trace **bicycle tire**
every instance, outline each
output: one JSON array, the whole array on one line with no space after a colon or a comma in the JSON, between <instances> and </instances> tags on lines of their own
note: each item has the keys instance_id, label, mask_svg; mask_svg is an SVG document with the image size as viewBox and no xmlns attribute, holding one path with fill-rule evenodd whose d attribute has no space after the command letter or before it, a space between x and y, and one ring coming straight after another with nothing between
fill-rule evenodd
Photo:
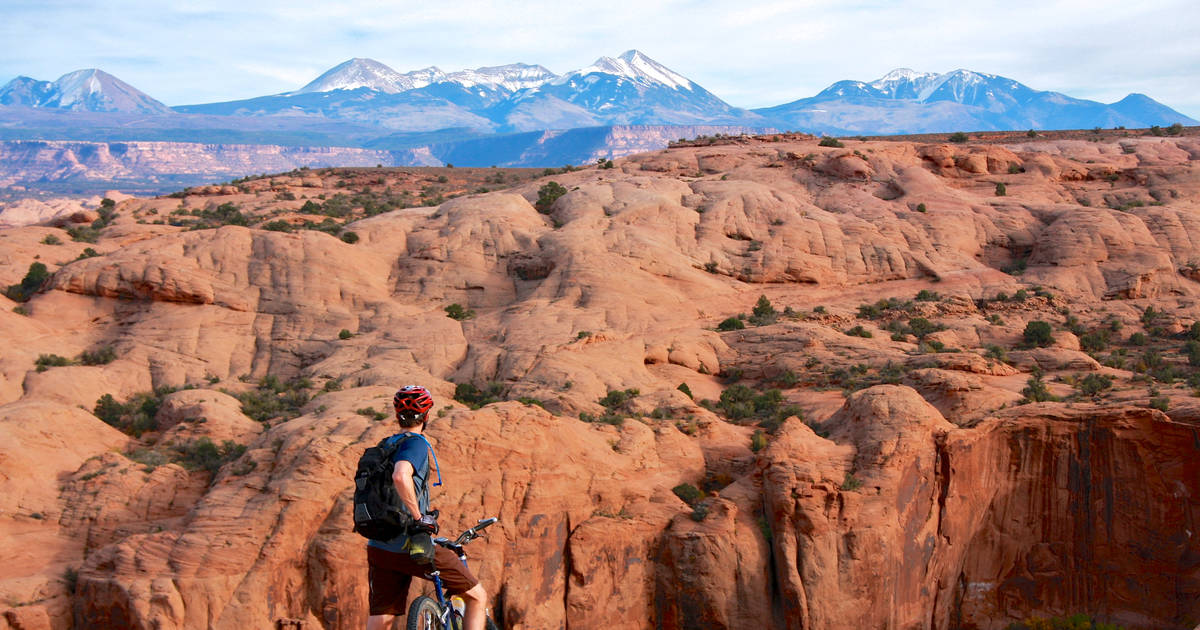
<instances>
[{"instance_id":1,"label":"bicycle tire","mask_svg":"<svg viewBox=\"0 0 1200 630\"><path fill-rule=\"evenodd\" d=\"M455 611L451 613L451 624L453 630L463 630L463 620L462 615ZM485 618L485 630L499 630L499 628L490 616Z\"/></svg>"},{"instance_id":2,"label":"bicycle tire","mask_svg":"<svg viewBox=\"0 0 1200 630\"><path fill-rule=\"evenodd\" d=\"M410 606L406 620L406 630L443 630L440 620L442 610L440 605L430 597L422 595L417 597Z\"/></svg>"}]
</instances>

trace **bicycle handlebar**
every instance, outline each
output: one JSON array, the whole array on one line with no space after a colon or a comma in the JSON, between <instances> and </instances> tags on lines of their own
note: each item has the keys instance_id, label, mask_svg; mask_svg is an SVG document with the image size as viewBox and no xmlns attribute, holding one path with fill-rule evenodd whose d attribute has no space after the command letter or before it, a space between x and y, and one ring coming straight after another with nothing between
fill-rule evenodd
<instances>
[{"instance_id":1,"label":"bicycle handlebar","mask_svg":"<svg viewBox=\"0 0 1200 630\"><path fill-rule=\"evenodd\" d=\"M444 546L451 547L460 547L480 536L480 532L484 529L498 522L498 518L494 517L490 517L485 519L480 519L475 526L468 529L463 532L452 542L447 538L438 538L434 539L434 543Z\"/></svg>"}]
</instances>

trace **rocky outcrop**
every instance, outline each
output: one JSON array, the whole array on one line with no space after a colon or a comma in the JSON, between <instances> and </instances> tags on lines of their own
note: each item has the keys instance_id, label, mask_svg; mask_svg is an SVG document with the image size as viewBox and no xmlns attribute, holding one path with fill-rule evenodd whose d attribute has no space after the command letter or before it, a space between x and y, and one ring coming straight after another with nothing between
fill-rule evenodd
<instances>
[{"instance_id":1,"label":"rocky outcrop","mask_svg":"<svg viewBox=\"0 0 1200 630\"><path fill-rule=\"evenodd\" d=\"M1084 612L1134 628L1189 629L1197 623L1197 445L1183 337L1199 317L1194 281L1176 272L1199 254L1200 226L1189 219L1199 184L1181 162L1192 154L1162 150L1143 168L1120 150L1088 154L1100 166L1163 169L1144 184L1048 175L1028 149L955 148L979 159L942 165L938 152L907 143L862 142L837 150L796 138L683 147L553 176L568 192L540 212L532 206L545 179L429 207L393 210L353 222L354 243L314 230L279 232L252 226L298 212L302 199L273 199L317 175L173 199L123 201L95 244L73 243L55 227L31 226L0 231L0 277L19 284L35 260L53 275L23 303L0 297L0 529L0 551L13 561L0 573L1 627L256 628L286 622L325 629L362 627L366 601L363 541L350 531L348 479L360 451L394 429L376 418L399 384L424 382L438 400L429 426L447 482L434 493L450 533L489 515L501 519L469 552L507 628L1002 628L1027 616ZM151 221L215 207L235 198L252 225L192 230ZM1168 182L1164 205L1106 209L1077 205L1075 195L1146 194L1157 176ZM1054 348L1016 350L1032 320L1096 334L1086 337L1058 331ZM458 388L469 383L503 400L479 408ZM1021 405L1038 383L1067 402ZM1060 170L1077 147L1063 146L1040 156ZM135 408L121 415L96 406L105 393ZM1120 273L1143 277L1135 298ZM994 196L995 181L1009 181L1009 195Z\"/></svg>"}]
</instances>

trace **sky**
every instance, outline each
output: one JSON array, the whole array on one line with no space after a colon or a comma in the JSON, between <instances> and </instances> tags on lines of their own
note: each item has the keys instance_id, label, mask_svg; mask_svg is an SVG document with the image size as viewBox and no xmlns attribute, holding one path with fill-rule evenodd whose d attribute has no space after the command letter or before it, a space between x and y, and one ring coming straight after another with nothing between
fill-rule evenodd
<instances>
[{"instance_id":1,"label":"sky","mask_svg":"<svg viewBox=\"0 0 1200 630\"><path fill-rule=\"evenodd\" d=\"M1200 120L1200 3L1195 0L1090 1L1076 0L1005 1L763 0L611 0L572 4L544 1L307 2L302 0L190 0L186 2L131 0L0 0L0 83L22 74L47 81L79 68L100 68L169 105L226 101L291 91L351 57L369 57L402 72L433 65L447 71L518 62L535 63L561 73L587 66L599 57L636 49L703 86L732 105L750 108L776 105L807 97L841 79L873 80L898 67L939 73L961 68L1005 76L1032 87L1110 103L1136 91Z\"/></svg>"}]
</instances>

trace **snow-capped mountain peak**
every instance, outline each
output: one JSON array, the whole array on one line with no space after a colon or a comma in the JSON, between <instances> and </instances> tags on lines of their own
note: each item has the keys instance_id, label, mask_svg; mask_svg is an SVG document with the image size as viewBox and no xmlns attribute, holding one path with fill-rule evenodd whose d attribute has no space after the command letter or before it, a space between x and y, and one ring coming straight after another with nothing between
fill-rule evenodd
<instances>
[{"instance_id":1,"label":"snow-capped mountain peak","mask_svg":"<svg viewBox=\"0 0 1200 630\"><path fill-rule=\"evenodd\" d=\"M19 77L0 88L0 104L61 109L76 111L111 112L131 112L143 114L168 114L173 113L165 105L108 73L93 68L74 71L64 75L53 82L36 80L26 77Z\"/></svg>"},{"instance_id":2,"label":"snow-capped mountain peak","mask_svg":"<svg viewBox=\"0 0 1200 630\"><path fill-rule=\"evenodd\" d=\"M482 67L471 70L464 70L447 74L445 79L468 88L479 86L495 89L501 89L513 92L523 89L536 87L558 77L554 73L542 66L518 63L499 66Z\"/></svg>"},{"instance_id":3,"label":"snow-capped mountain peak","mask_svg":"<svg viewBox=\"0 0 1200 630\"><path fill-rule=\"evenodd\" d=\"M365 88L390 93L402 92L406 80L405 76L384 64L368 58L352 58L330 69L294 93L298 94L314 92L330 92L336 90L350 90Z\"/></svg>"},{"instance_id":4,"label":"snow-capped mountain peak","mask_svg":"<svg viewBox=\"0 0 1200 630\"><path fill-rule=\"evenodd\" d=\"M661 84L673 89L692 90L694 85L690 80L660 64L637 50L630 50L615 58L605 56L597 59L592 65L569 74L580 76L585 76L592 73L610 74L644 84Z\"/></svg>"}]
</instances>

